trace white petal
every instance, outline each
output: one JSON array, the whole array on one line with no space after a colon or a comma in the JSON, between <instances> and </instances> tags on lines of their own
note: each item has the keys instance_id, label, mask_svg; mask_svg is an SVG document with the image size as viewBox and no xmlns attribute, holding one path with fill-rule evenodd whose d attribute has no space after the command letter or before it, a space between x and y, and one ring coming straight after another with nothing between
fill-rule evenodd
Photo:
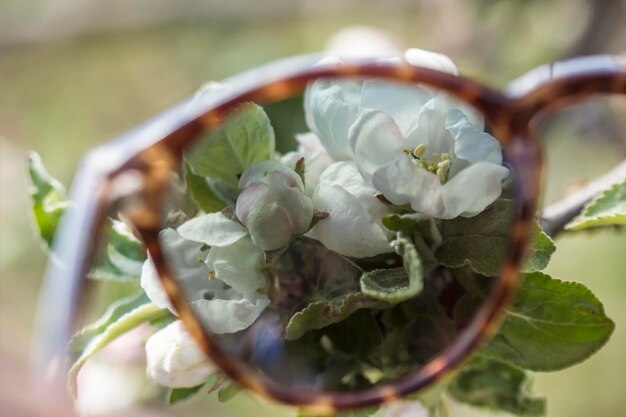
<instances>
[{"instance_id":1,"label":"white petal","mask_svg":"<svg viewBox=\"0 0 626 417\"><path fill-rule=\"evenodd\" d=\"M412 65L431 69L456 75L458 74L458 69L451 59L445 55L417 48L412 48L405 51L405 58L408 63Z\"/></svg>"},{"instance_id":2,"label":"white petal","mask_svg":"<svg viewBox=\"0 0 626 417\"><path fill-rule=\"evenodd\" d=\"M502 181L509 173L508 169L502 166L486 162L480 162L461 171L453 178L446 183L443 188L443 197L445 208L445 212L439 217L445 219L450 219L460 216L470 217L480 213L500 196L502 188Z\"/></svg>"},{"instance_id":3,"label":"white petal","mask_svg":"<svg viewBox=\"0 0 626 417\"><path fill-rule=\"evenodd\" d=\"M206 261L206 265L209 269L214 271L216 280L222 281L237 291L245 294L250 293L265 286L265 279L263 275L260 271L263 266L264 259L263 254L253 243L249 237L244 237L233 244L225 247L211 247Z\"/></svg>"},{"instance_id":4,"label":"white petal","mask_svg":"<svg viewBox=\"0 0 626 417\"><path fill-rule=\"evenodd\" d=\"M217 334L228 334L243 330L249 327L261 314L266 307L271 303L267 296L259 294L251 294L247 296L239 299L223 299L199 300L191 304L191 307L198 316L202 324L211 332Z\"/></svg>"},{"instance_id":5,"label":"white petal","mask_svg":"<svg viewBox=\"0 0 626 417\"><path fill-rule=\"evenodd\" d=\"M306 90L304 99L305 103L305 113L307 124L311 130L318 136L323 146L334 159L339 160L352 159L353 155L348 143L348 130L356 118L358 113L361 90L361 83L353 81L319 80L311 84Z\"/></svg>"},{"instance_id":6,"label":"white petal","mask_svg":"<svg viewBox=\"0 0 626 417\"><path fill-rule=\"evenodd\" d=\"M178 227L177 231L186 239L203 243L209 246L227 246L237 241L247 234L246 228L241 224L230 219L220 212L217 212L199 216L188 221Z\"/></svg>"},{"instance_id":7,"label":"white petal","mask_svg":"<svg viewBox=\"0 0 626 417\"><path fill-rule=\"evenodd\" d=\"M159 238L163 254L175 278L181 286L188 301L192 301L202 297L206 291L216 289L223 285L219 282L212 282L208 280L208 268L202 262L208 252L200 250L204 244L184 239L175 229L165 229L159 233ZM144 264L140 284L150 299L160 307L169 309L172 313L176 314L162 286L152 261L148 259Z\"/></svg>"},{"instance_id":8,"label":"white petal","mask_svg":"<svg viewBox=\"0 0 626 417\"><path fill-rule=\"evenodd\" d=\"M372 176L377 168L391 161L402 154L402 147L404 140L403 136L394 120L389 116L379 111L371 110L365 110L359 116L349 131L349 140L357 163L360 171L366 181L370 181Z\"/></svg>"},{"instance_id":9,"label":"white petal","mask_svg":"<svg viewBox=\"0 0 626 417\"><path fill-rule=\"evenodd\" d=\"M281 162L291 168L294 168L297 162L300 158L304 158L305 162L305 192L311 198L319 181L319 177L327 167L336 161L328 154L317 136L313 132L296 135L296 139L299 143L298 150L294 152L290 152L286 154L281 158Z\"/></svg>"},{"instance_id":10,"label":"white petal","mask_svg":"<svg viewBox=\"0 0 626 417\"><path fill-rule=\"evenodd\" d=\"M502 165L502 155L500 143L492 136L485 132L479 131L467 122L465 125L459 128L455 143L455 152L456 156L473 163L482 162L490 162L498 165Z\"/></svg>"},{"instance_id":11,"label":"white petal","mask_svg":"<svg viewBox=\"0 0 626 417\"><path fill-rule=\"evenodd\" d=\"M355 197L366 210L373 221L380 223L383 216L391 213L390 208L375 197L378 192L373 186L365 182L354 161L342 161L331 165L325 170L320 178L320 183L339 186L346 190Z\"/></svg>"},{"instance_id":12,"label":"white petal","mask_svg":"<svg viewBox=\"0 0 626 417\"><path fill-rule=\"evenodd\" d=\"M361 108L366 109L379 110L392 118L396 123L403 135L407 134L421 107L432 98L431 94L419 87L405 84L376 80L370 80L363 83L361 102Z\"/></svg>"},{"instance_id":13,"label":"white petal","mask_svg":"<svg viewBox=\"0 0 626 417\"><path fill-rule=\"evenodd\" d=\"M147 340L145 348L146 349L147 373L150 379L160 385L173 388L193 387L204 383L210 375L216 371L216 367L212 364L185 329L182 321L178 320L155 333Z\"/></svg>"},{"instance_id":14,"label":"white petal","mask_svg":"<svg viewBox=\"0 0 626 417\"><path fill-rule=\"evenodd\" d=\"M412 164L408 157L403 156L388 164L380 169L375 173L372 181L375 187L390 201L395 204L400 205L410 203L412 208L418 212L430 215L436 217L443 212L442 189L440 182L436 175L432 174L425 170Z\"/></svg>"},{"instance_id":15,"label":"white petal","mask_svg":"<svg viewBox=\"0 0 626 417\"><path fill-rule=\"evenodd\" d=\"M246 188L250 183L261 181L266 182L265 180L270 172L279 172L287 176L292 181L296 183L301 190L304 190L301 178L293 169L294 168L286 165L281 162L272 160L267 160L255 164L247 168L242 174L239 183L240 188Z\"/></svg>"},{"instance_id":16,"label":"white petal","mask_svg":"<svg viewBox=\"0 0 626 417\"><path fill-rule=\"evenodd\" d=\"M346 256L359 257L368 257L392 251L390 247L386 236L382 229L370 215L358 199L340 186L320 183L314 197L314 205L317 210L329 212L329 216L321 221L309 232L309 236L318 240L329 249Z\"/></svg>"},{"instance_id":17,"label":"white petal","mask_svg":"<svg viewBox=\"0 0 626 417\"><path fill-rule=\"evenodd\" d=\"M311 132L306 132L308 133L296 134L295 138L299 145L298 147L298 151L306 155L315 155L321 152L327 153L319 138L315 134Z\"/></svg>"},{"instance_id":18,"label":"white petal","mask_svg":"<svg viewBox=\"0 0 626 417\"><path fill-rule=\"evenodd\" d=\"M412 127L405 143L406 147L412 148L420 144L425 145L426 149L425 158L429 160L433 159L433 153L441 154L446 153L452 157L454 156L454 138L451 132L446 129L446 115L449 109L447 104L441 96L437 95L423 106L416 121L416 124Z\"/></svg>"},{"instance_id":19,"label":"white petal","mask_svg":"<svg viewBox=\"0 0 626 417\"><path fill-rule=\"evenodd\" d=\"M157 306L161 308L166 308L175 314L174 310L169 298L162 285L155 267L151 259L147 258L143 265L140 281L140 285L150 300Z\"/></svg>"}]
</instances>

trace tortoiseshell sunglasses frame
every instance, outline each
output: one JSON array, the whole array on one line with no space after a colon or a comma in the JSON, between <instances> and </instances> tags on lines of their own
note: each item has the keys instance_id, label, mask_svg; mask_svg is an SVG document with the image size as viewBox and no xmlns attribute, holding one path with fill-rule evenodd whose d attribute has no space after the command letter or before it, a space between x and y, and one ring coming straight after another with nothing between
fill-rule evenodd
<instances>
[{"instance_id":1,"label":"tortoiseshell sunglasses frame","mask_svg":"<svg viewBox=\"0 0 626 417\"><path fill-rule=\"evenodd\" d=\"M460 363L497 329L506 307L514 294L536 210L543 170L541 148L531 133L531 123L537 115L554 110L593 94L626 94L626 64L623 58L604 56L588 57L541 67L514 82L507 93L500 92L463 77L385 60L344 61L340 66L335 63L313 65L320 55L310 55L281 61L226 80L232 88L193 106L191 98L116 140L92 151L84 158L72 187L70 198L74 203L73 209L63 218L55 243L56 260L49 262L40 308L38 369L51 366L63 371L67 344L74 330L80 295L89 263L92 259L108 213L121 201L128 200L122 212L133 224L146 246L175 309L199 345L230 379L258 395L320 414L330 414L336 411L370 406L390 401L421 389L436 381ZM470 104L483 113L501 144L505 156L516 173L516 192L520 210L512 225L506 255L497 281L487 302L453 345L419 371L392 384L353 392L320 392L285 387L255 372L214 343L194 316L169 268L159 245L158 235L163 227L162 198L172 172L178 170L183 152L203 131L217 128L227 115L243 102L271 103L302 93L310 81L328 78L378 78L396 82L427 85L445 91Z\"/></svg>"}]
</instances>

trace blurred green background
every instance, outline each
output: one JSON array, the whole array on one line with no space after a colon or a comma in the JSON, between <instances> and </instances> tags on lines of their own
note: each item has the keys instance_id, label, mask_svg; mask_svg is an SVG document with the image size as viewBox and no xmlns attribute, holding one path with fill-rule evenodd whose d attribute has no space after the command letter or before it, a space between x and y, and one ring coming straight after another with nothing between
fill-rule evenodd
<instances>
[{"instance_id":1,"label":"blurred green background","mask_svg":"<svg viewBox=\"0 0 626 417\"><path fill-rule=\"evenodd\" d=\"M87 2L76 0L1 0L0 11L0 347L2 366L10 362L26 364L37 296L45 259L30 225L25 159L28 150L37 150L53 175L68 184L81 154L192 94L202 84L280 57L322 49L330 35L349 25L368 25L387 31L409 46L435 50L449 55L464 73L499 88L538 64L585 53L626 53L626 2L622 0L591 1L581 0L433 0L421 1L293 0L235 1L102 0ZM589 361L562 372L535 375L535 392L549 398L548 415L556 417L597 415L622 417L626 402L623 385L626 362L626 281L625 232L606 231L599 233L561 237L548 272L561 279L582 281L596 293L618 325L610 343ZM566 129L548 142L548 179L545 199L550 202L563 196L571 184L593 178L626 157L623 144L584 142ZM196 399L175 408L175 415L186 415L200 408L212 416L248 415L259 406L252 400L218 407L212 399ZM452 415L476 416L488 413L454 406ZM261 406L268 416L277 414L276 408ZM0 369L0 384L7 384L7 378Z\"/></svg>"}]
</instances>

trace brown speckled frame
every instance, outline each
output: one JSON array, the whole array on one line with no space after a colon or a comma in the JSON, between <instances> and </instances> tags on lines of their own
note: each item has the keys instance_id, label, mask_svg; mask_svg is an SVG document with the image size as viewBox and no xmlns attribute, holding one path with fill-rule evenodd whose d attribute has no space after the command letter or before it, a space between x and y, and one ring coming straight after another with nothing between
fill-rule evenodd
<instances>
[{"instance_id":1,"label":"brown speckled frame","mask_svg":"<svg viewBox=\"0 0 626 417\"><path fill-rule=\"evenodd\" d=\"M304 56L269 65L225 81L235 88L227 93L217 93L198 106L184 102L117 140L93 151L86 156L76 178L70 197L77 205L63 220L55 244L55 250L61 262L50 261L40 311L39 369L51 364L62 371L68 341L75 328L76 313L84 276L110 207L122 207L124 215L133 223L146 245L172 303L192 335L206 353L233 381L259 395L320 414L331 414L336 411L370 406L393 400L426 387L453 369L495 331L518 283L520 265L523 260L540 190L543 166L540 146L531 136L531 124L537 116L593 94L626 94L626 66L623 59L608 56L588 57L541 67L511 84L509 91L502 93L465 78L398 63L367 61L322 65L311 65L320 56ZM171 172L178 169L183 151L203 131L219 127L222 120L242 102L272 103L301 93L310 81L329 77L379 78L405 83L419 83L446 91L480 110L491 124L506 157L517 175L515 187L520 210L512 225L505 259L489 299L453 345L417 372L391 384L354 392L324 392L296 389L280 385L255 372L214 343L188 307L161 251L158 234L162 228L162 196L169 182ZM127 204L117 204L129 197ZM62 379L65 372L57 372Z\"/></svg>"}]
</instances>

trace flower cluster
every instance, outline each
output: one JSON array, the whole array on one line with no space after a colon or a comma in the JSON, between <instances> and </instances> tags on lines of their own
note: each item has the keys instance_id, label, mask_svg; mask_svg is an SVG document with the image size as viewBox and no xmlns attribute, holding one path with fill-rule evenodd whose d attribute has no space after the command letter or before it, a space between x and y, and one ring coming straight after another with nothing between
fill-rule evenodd
<instances>
[{"instance_id":1,"label":"flower cluster","mask_svg":"<svg viewBox=\"0 0 626 417\"><path fill-rule=\"evenodd\" d=\"M239 174L237 197L234 205L225 210L198 215L174 228L165 229L160 233L161 247L190 305L210 332L223 335L234 334L250 327L272 303L269 290L276 282L273 260L290 251L290 244L301 237L315 240L328 250L347 259L362 259L397 252L397 244L391 244L396 234L382 223L384 218L400 211L410 211L435 219L450 219L475 216L483 211L499 197L508 169L503 166L499 142L484 131L483 120L476 112L443 93L426 87L401 85L379 80L352 81L323 79L313 82L307 89L304 99L305 116L310 132L297 135L298 149L280 156L269 150L270 158L256 161ZM147 344L149 376L159 384L171 387L192 387L204 381L214 371L196 347L188 346L190 339L178 321L153 334ZM144 265L141 282L146 293L154 303L175 313L162 288L149 258ZM408 63L455 73L455 65L444 56L419 50L409 50L404 57Z\"/></svg>"}]
</instances>

